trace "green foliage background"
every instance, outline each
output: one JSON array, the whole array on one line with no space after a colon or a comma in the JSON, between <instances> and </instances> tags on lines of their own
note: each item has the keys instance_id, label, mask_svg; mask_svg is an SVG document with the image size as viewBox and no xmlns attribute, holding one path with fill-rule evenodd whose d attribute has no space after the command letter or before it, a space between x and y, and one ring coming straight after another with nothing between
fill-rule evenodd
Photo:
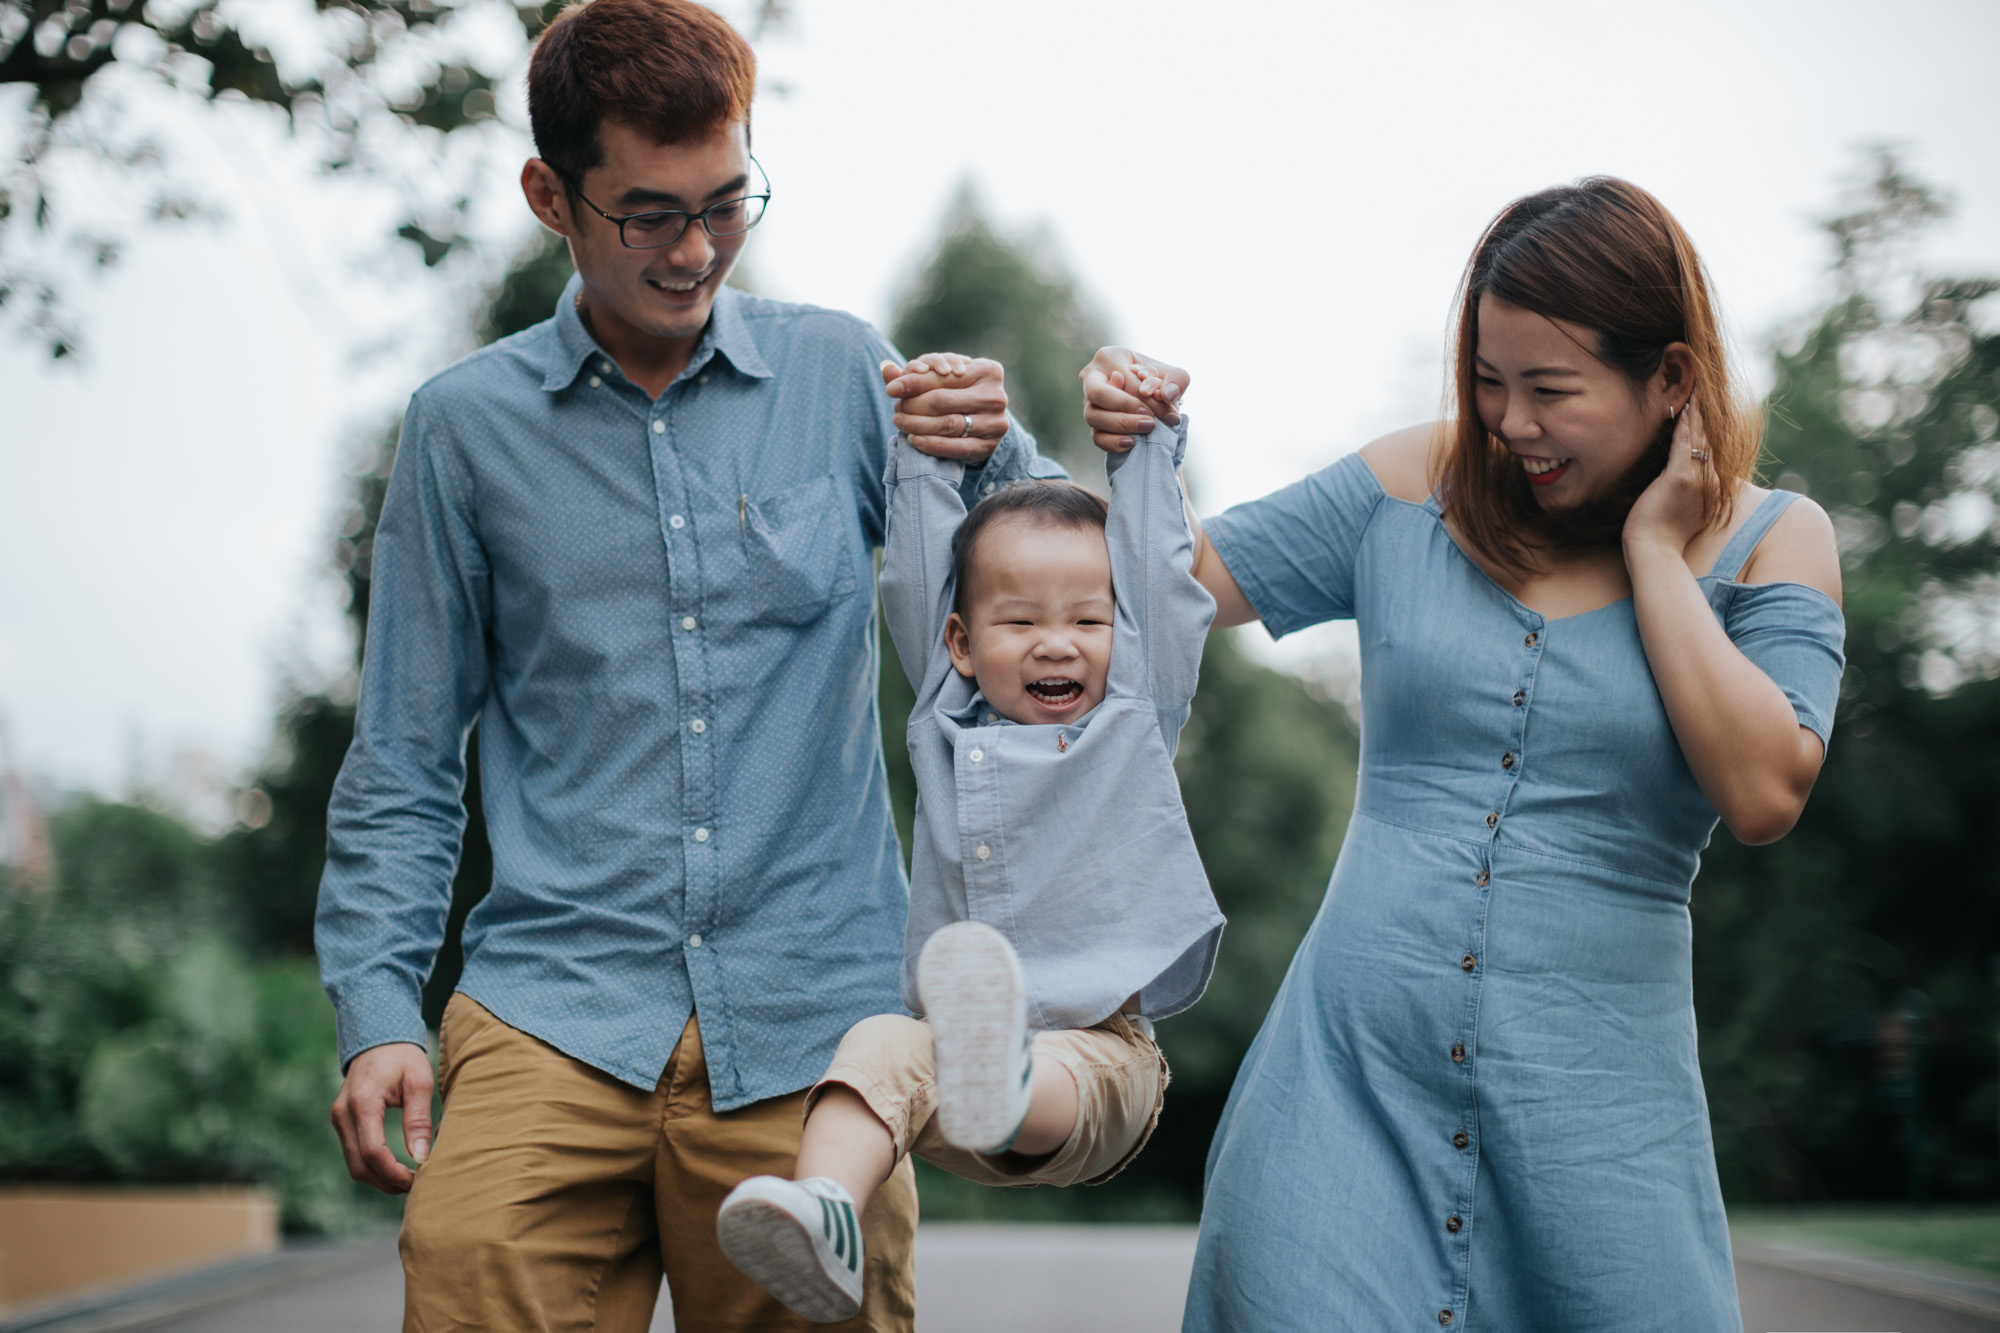
<instances>
[{"instance_id":1,"label":"green foliage background","mask_svg":"<svg viewBox=\"0 0 2000 1333\"><path fill-rule=\"evenodd\" d=\"M1850 664L1830 758L1800 827L1775 846L1745 849L1719 830L1695 888L1696 998L1719 1163L1731 1202L1991 1198L2000 1195L2000 994L2000 880L1989 851L2000 817L2000 577L1994 515L2000 492L2000 340L1976 314L1994 282L1918 278L1907 257L1941 203L1885 156L1828 230L1837 247L1828 306L1780 341L1770 408L1771 469L1827 506L1843 541ZM78 798L53 819L56 875L49 884L0 880L0 1179L268 1181L282 1193L288 1227L331 1234L393 1215L396 1205L347 1182L325 1118L336 1083L331 1020L309 956L328 795L353 725L348 688L296 696L277 718L273 757L257 781L272 818L208 842L152 810ZM1190 1219L1197 1209L1206 1144L1233 1075L1324 889L1352 803L1357 737L1344 709L1245 655L1239 637L1214 635L1178 765L1195 838L1231 924L1205 1001L1159 1029L1175 1075L1155 1141L1133 1167L1101 1190L986 1190L931 1172L922 1177L927 1216ZM907 353L945 348L1004 359L1016 412L1082 480L1102 478L1080 425L1076 369L1106 336L1069 277L1041 250L997 233L966 198L898 307L891 335ZM331 552L349 587L357 637L365 623L373 526L394 450L391 430L363 458ZM471 322L484 340L545 318L569 270L561 246L546 241L527 252ZM474 764L467 799L471 816L446 946L425 994L433 1023L459 974L458 928L490 877ZM905 836L913 791L901 738L909 688L892 660L881 674L885 748Z\"/></svg>"}]
</instances>

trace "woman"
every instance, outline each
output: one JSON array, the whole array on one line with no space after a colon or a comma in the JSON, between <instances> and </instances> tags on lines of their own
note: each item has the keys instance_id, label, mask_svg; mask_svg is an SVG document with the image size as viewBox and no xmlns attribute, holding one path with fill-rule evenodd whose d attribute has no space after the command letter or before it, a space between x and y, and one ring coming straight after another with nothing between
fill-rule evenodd
<instances>
[{"instance_id":1,"label":"woman","mask_svg":"<svg viewBox=\"0 0 2000 1333\"><path fill-rule=\"evenodd\" d=\"M1758 418L1736 395L1701 264L1677 221L1644 190L1603 177L1519 199L1490 224L1467 266L1457 332L1454 418L1386 437L1293 486L1209 521L1195 571L1218 601L1217 625L1261 620L1277 636L1327 619L1355 618L1363 661L1362 763L1355 810L1326 898L1240 1071L1214 1143L1186 1329L1733 1330L1741 1324L1699 1070L1691 987L1689 888L1717 817L1750 844L1778 839L1795 823L1821 765L1842 669L1839 566L1829 519L1812 502L1752 485ZM1084 371L1088 422L1111 450L1177 401L1185 374L1109 347Z\"/></svg>"}]
</instances>

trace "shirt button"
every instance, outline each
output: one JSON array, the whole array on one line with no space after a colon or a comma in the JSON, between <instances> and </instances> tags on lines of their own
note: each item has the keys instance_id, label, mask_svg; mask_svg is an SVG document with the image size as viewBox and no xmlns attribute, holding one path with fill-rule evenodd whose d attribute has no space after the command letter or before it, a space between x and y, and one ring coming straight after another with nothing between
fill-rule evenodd
<instances>
[{"instance_id":1,"label":"shirt button","mask_svg":"<svg viewBox=\"0 0 2000 1333\"><path fill-rule=\"evenodd\" d=\"M669 517L668 522L670 528L677 530L683 528L685 524L685 520L683 516L676 514ZM1511 755L1508 761L1511 764Z\"/></svg>"},{"instance_id":2,"label":"shirt button","mask_svg":"<svg viewBox=\"0 0 2000 1333\"><path fill-rule=\"evenodd\" d=\"M1505 752L1501 760L1500 764L1503 770L1510 770L1514 765L1515 761L1515 757L1512 752ZM679 526L677 520L673 526Z\"/></svg>"},{"instance_id":3,"label":"shirt button","mask_svg":"<svg viewBox=\"0 0 2000 1333\"><path fill-rule=\"evenodd\" d=\"M1483 869L1475 878L1476 885L1483 888L1489 884L1490 880L1490 873Z\"/></svg>"},{"instance_id":4,"label":"shirt button","mask_svg":"<svg viewBox=\"0 0 2000 1333\"><path fill-rule=\"evenodd\" d=\"M1470 973L1475 970L1477 963L1476 957L1468 952L1461 960L1461 966L1463 971Z\"/></svg>"},{"instance_id":5,"label":"shirt button","mask_svg":"<svg viewBox=\"0 0 2000 1333\"><path fill-rule=\"evenodd\" d=\"M1450 1215L1446 1221L1446 1228L1449 1233L1456 1234L1461 1230L1463 1225L1462 1220L1458 1215Z\"/></svg>"},{"instance_id":6,"label":"shirt button","mask_svg":"<svg viewBox=\"0 0 2000 1333\"><path fill-rule=\"evenodd\" d=\"M598 376L594 375L589 378L588 385L593 388L598 388L602 386L602 379Z\"/></svg>"},{"instance_id":7,"label":"shirt button","mask_svg":"<svg viewBox=\"0 0 2000 1333\"><path fill-rule=\"evenodd\" d=\"M601 360L599 364L599 368L602 373L607 374L611 373L612 367L610 362Z\"/></svg>"},{"instance_id":8,"label":"shirt button","mask_svg":"<svg viewBox=\"0 0 2000 1333\"><path fill-rule=\"evenodd\" d=\"M1454 1134L1452 1141L1455 1148L1462 1150L1466 1148L1469 1144L1469 1136L1465 1131L1460 1130Z\"/></svg>"},{"instance_id":9,"label":"shirt button","mask_svg":"<svg viewBox=\"0 0 2000 1333\"><path fill-rule=\"evenodd\" d=\"M1515 707L1521 707L1525 701L1525 690L1517 689L1512 696L1512 702Z\"/></svg>"},{"instance_id":10,"label":"shirt button","mask_svg":"<svg viewBox=\"0 0 2000 1333\"><path fill-rule=\"evenodd\" d=\"M994 723L998 720L996 713L988 712L983 715L983 721L988 724Z\"/></svg>"},{"instance_id":11,"label":"shirt button","mask_svg":"<svg viewBox=\"0 0 2000 1333\"><path fill-rule=\"evenodd\" d=\"M980 844L975 850L975 855L979 860L984 861L990 858L991 854L990 847L984 844Z\"/></svg>"},{"instance_id":12,"label":"shirt button","mask_svg":"<svg viewBox=\"0 0 2000 1333\"><path fill-rule=\"evenodd\" d=\"M1453 1312L1447 1308L1439 1311L1438 1320L1441 1326L1449 1326L1453 1321Z\"/></svg>"},{"instance_id":13,"label":"shirt button","mask_svg":"<svg viewBox=\"0 0 2000 1333\"><path fill-rule=\"evenodd\" d=\"M970 761L976 763L983 761L984 755L983 749L975 748L968 753Z\"/></svg>"},{"instance_id":14,"label":"shirt button","mask_svg":"<svg viewBox=\"0 0 2000 1333\"><path fill-rule=\"evenodd\" d=\"M1486 817L1486 826L1490 829L1497 825L1498 816L1497 813L1489 813Z\"/></svg>"},{"instance_id":15,"label":"shirt button","mask_svg":"<svg viewBox=\"0 0 2000 1333\"><path fill-rule=\"evenodd\" d=\"M1535 632L1530 632L1525 636L1524 645L1529 648L1533 648L1538 643L1538 634Z\"/></svg>"},{"instance_id":16,"label":"shirt button","mask_svg":"<svg viewBox=\"0 0 2000 1333\"><path fill-rule=\"evenodd\" d=\"M651 430L656 434L663 434L666 428L664 422L656 419L652 424Z\"/></svg>"},{"instance_id":17,"label":"shirt button","mask_svg":"<svg viewBox=\"0 0 2000 1333\"><path fill-rule=\"evenodd\" d=\"M705 720L697 718L691 721L690 726L691 731L696 734L700 734L705 733L707 726Z\"/></svg>"},{"instance_id":18,"label":"shirt button","mask_svg":"<svg viewBox=\"0 0 2000 1333\"><path fill-rule=\"evenodd\" d=\"M704 385L708 382L709 378L708 374L705 372L697 375L697 383Z\"/></svg>"},{"instance_id":19,"label":"shirt button","mask_svg":"<svg viewBox=\"0 0 2000 1333\"><path fill-rule=\"evenodd\" d=\"M684 616L680 622L682 630L691 631L695 629L697 625L696 619L691 616Z\"/></svg>"},{"instance_id":20,"label":"shirt button","mask_svg":"<svg viewBox=\"0 0 2000 1333\"><path fill-rule=\"evenodd\" d=\"M698 948L702 946L702 936L698 933L690 936L688 942L691 947Z\"/></svg>"},{"instance_id":21,"label":"shirt button","mask_svg":"<svg viewBox=\"0 0 2000 1333\"><path fill-rule=\"evenodd\" d=\"M982 488L981 493L990 495L995 489L995 483L988 481Z\"/></svg>"},{"instance_id":22,"label":"shirt button","mask_svg":"<svg viewBox=\"0 0 2000 1333\"><path fill-rule=\"evenodd\" d=\"M705 843L709 838L710 834L708 828L702 827L694 830L694 839L698 842Z\"/></svg>"},{"instance_id":23,"label":"shirt button","mask_svg":"<svg viewBox=\"0 0 2000 1333\"><path fill-rule=\"evenodd\" d=\"M1465 1049L1463 1043L1455 1043L1451 1048L1450 1053L1451 1059L1456 1063L1462 1063L1465 1059Z\"/></svg>"}]
</instances>

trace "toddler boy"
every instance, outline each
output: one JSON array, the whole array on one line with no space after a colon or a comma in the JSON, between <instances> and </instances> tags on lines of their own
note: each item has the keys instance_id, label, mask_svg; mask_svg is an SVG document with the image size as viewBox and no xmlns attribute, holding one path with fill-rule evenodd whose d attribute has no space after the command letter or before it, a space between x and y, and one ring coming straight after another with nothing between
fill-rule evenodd
<instances>
[{"instance_id":1,"label":"toddler boy","mask_svg":"<svg viewBox=\"0 0 2000 1333\"><path fill-rule=\"evenodd\" d=\"M962 467L898 441L888 477L888 532L880 588L890 631L917 693L907 737L918 784L904 1000L923 1019L881 1014L851 1028L809 1100L795 1180L755 1176L734 1189L718 1214L718 1238L730 1260L798 1315L828 1323L856 1314L862 1291L859 1212L905 1152L962 1177L995 1185L1102 1183L1135 1157L1156 1124L1168 1075L1150 1024L1192 1005L1208 982L1222 925L1182 809L1171 759L1193 695L1213 601L1190 574L1193 547L1177 472L1186 448L1185 418L1109 458L1111 504L1072 482L1018 481L965 512L958 490Z\"/></svg>"}]
</instances>

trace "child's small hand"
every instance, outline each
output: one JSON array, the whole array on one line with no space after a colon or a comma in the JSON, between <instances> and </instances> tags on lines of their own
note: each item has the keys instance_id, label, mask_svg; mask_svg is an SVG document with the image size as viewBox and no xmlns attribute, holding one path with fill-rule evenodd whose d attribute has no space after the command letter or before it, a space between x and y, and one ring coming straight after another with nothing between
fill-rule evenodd
<instances>
[{"instance_id":1,"label":"child's small hand","mask_svg":"<svg viewBox=\"0 0 2000 1333\"><path fill-rule=\"evenodd\" d=\"M1093 443L1108 452L1122 452L1134 446L1137 436L1151 431L1155 419L1176 425L1180 420L1178 407L1191 380L1187 372L1120 347L1103 347L1080 373L1085 399L1085 421L1093 431Z\"/></svg>"},{"instance_id":2,"label":"child's small hand","mask_svg":"<svg viewBox=\"0 0 2000 1333\"><path fill-rule=\"evenodd\" d=\"M919 449L934 456L976 464L985 463L1009 428L1008 400L1004 384L1004 369L998 361L946 352L925 354L900 367L885 359L880 368L887 394L900 401L893 423Z\"/></svg>"}]
</instances>

